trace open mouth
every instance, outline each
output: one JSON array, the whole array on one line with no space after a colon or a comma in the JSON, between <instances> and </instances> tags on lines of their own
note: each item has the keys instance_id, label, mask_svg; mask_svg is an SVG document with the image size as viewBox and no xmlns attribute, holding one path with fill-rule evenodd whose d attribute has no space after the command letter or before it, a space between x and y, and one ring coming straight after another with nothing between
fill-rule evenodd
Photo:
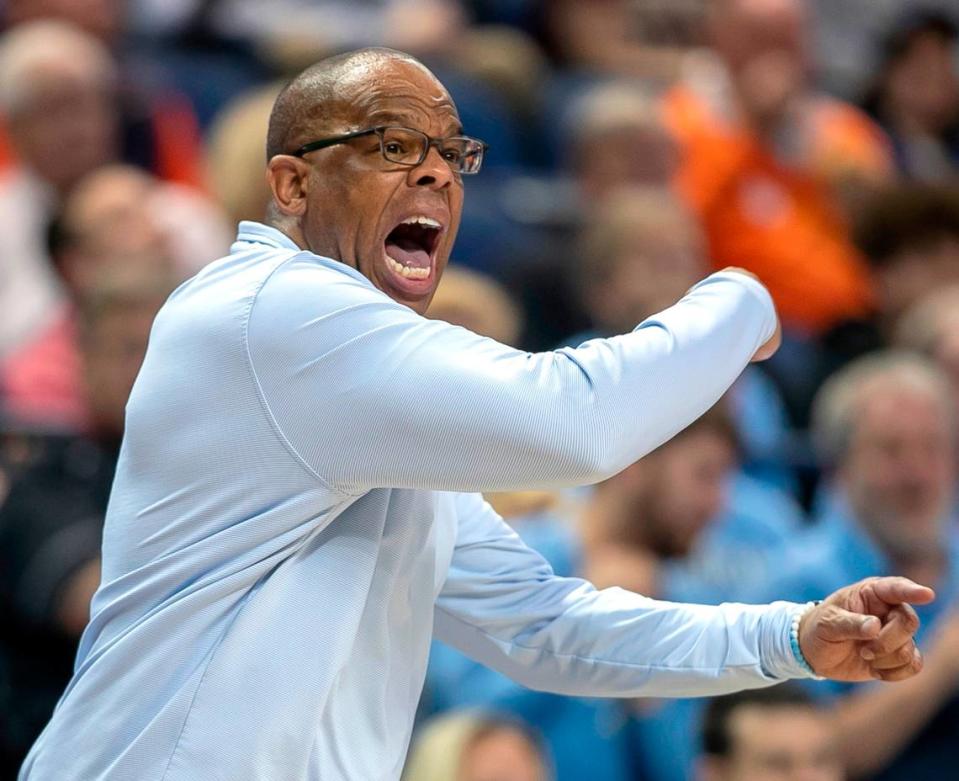
<instances>
[{"instance_id":1,"label":"open mouth","mask_svg":"<svg viewBox=\"0 0 959 781\"><path fill-rule=\"evenodd\" d=\"M401 277L412 280L425 280L431 275L433 253L437 246L442 229L441 224L432 218L421 216L414 216L408 218L395 227L385 239L385 252L387 264L391 270Z\"/></svg>"}]
</instances>

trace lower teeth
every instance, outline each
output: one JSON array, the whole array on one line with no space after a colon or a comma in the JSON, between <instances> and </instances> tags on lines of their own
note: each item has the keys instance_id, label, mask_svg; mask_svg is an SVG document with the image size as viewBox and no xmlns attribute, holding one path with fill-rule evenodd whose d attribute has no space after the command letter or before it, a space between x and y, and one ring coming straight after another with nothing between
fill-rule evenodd
<instances>
[{"instance_id":1,"label":"lower teeth","mask_svg":"<svg viewBox=\"0 0 959 781\"><path fill-rule=\"evenodd\" d=\"M386 255L388 262L392 270L405 278L412 279L425 279L429 276L430 268L421 268L405 266L395 260L391 257Z\"/></svg>"}]
</instances>

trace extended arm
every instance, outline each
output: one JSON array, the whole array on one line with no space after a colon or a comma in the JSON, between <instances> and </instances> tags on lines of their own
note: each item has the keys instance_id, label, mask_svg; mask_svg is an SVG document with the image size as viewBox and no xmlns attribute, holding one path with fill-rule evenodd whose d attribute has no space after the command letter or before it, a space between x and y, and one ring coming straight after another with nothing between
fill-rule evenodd
<instances>
[{"instance_id":1,"label":"extended arm","mask_svg":"<svg viewBox=\"0 0 959 781\"><path fill-rule=\"evenodd\" d=\"M784 678L804 676L791 653L788 637L789 620L796 606L785 602L766 606L725 605L710 607L659 602L614 587L599 592L583 580L555 577L544 560L525 545L478 495L457 496L459 528L454 558L435 610L435 636L468 655L531 688L584 696L682 696L709 695L768 685Z\"/></svg>"},{"instance_id":2,"label":"extended arm","mask_svg":"<svg viewBox=\"0 0 959 781\"><path fill-rule=\"evenodd\" d=\"M248 336L251 368L277 428L305 463L329 484L351 494L378 487L450 490L499 490L584 484L612 475L662 443L713 405L775 329L776 317L767 292L757 282L737 273L716 274L701 283L676 305L644 322L631 334L589 342L580 348L537 354L521 352L446 323L427 320L386 297L357 275L317 268L317 260L303 257L288 264L260 290L251 312Z\"/></svg>"}]
</instances>

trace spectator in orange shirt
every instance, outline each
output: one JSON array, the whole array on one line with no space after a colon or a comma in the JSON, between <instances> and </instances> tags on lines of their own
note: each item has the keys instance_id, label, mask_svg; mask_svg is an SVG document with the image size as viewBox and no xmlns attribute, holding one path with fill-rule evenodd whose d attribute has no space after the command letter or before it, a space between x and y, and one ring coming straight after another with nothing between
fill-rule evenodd
<instances>
[{"instance_id":1,"label":"spectator in orange shirt","mask_svg":"<svg viewBox=\"0 0 959 781\"><path fill-rule=\"evenodd\" d=\"M713 54L691 55L686 78L667 95L664 110L682 154L678 185L703 222L715 266L741 265L758 274L773 294L786 327L815 336L842 322L868 315L874 302L869 271L850 240L840 197L886 177L891 169L888 145L880 130L856 109L816 93L809 84L810 65L804 43L805 16L801 0L711 0L708 25Z\"/></svg>"}]
</instances>

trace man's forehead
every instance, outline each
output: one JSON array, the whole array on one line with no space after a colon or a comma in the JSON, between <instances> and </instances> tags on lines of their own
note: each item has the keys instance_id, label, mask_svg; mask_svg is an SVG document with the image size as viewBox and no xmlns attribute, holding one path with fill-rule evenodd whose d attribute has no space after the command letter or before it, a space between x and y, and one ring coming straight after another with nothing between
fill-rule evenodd
<instances>
[{"instance_id":1,"label":"man's forehead","mask_svg":"<svg viewBox=\"0 0 959 781\"><path fill-rule=\"evenodd\" d=\"M416 126L437 124L446 129L459 130L459 116L452 99L445 87L425 68L416 63L400 61L387 64L378 69L363 72L349 87L349 120L362 124L374 125L387 124L412 124Z\"/></svg>"}]
</instances>

